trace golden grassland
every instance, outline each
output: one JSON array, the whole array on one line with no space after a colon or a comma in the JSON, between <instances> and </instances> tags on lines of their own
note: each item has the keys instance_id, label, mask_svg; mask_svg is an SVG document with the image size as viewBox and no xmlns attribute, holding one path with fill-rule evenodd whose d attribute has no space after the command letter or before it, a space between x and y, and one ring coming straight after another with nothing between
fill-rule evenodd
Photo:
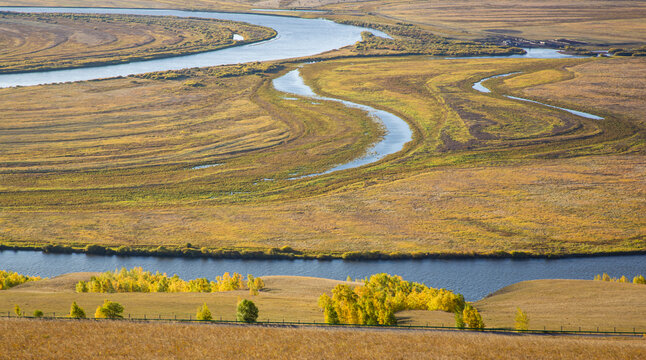
<instances>
[{"instance_id":1,"label":"golden grassland","mask_svg":"<svg viewBox=\"0 0 646 360\"><path fill-rule=\"evenodd\" d=\"M289 100L272 88L269 80L279 74L266 72L234 77L221 76L237 67L179 71L175 80L130 78L0 90L0 102L13 104L3 112L4 123L0 136L1 235L5 242L147 246L193 244L198 247L263 249L286 246L310 253L340 253L348 251L425 252L472 254L521 251L536 254L558 254L645 250L644 220L640 215L644 205L643 108L643 89L633 85L643 79L645 60L591 59L546 60L494 59L439 60L421 57L346 59L307 65L301 70L308 83L321 93L392 111L407 120L415 128L415 140L401 153L371 166L297 181L286 178L316 172L360 155L380 134L380 130L366 115L335 103L315 102L308 99ZM621 104L610 109L596 106L593 94L582 102L580 97L551 96L552 103L599 114L606 120L588 120L541 106L505 99L500 92L524 96L553 82L577 81L605 101ZM522 71L513 77L488 81L494 93L484 94L471 90L472 83L484 77L514 71ZM619 79L624 68L631 69L633 80L601 83L594 72L579 72L588 65L606 68L608 78ZM222 164L197 170L194 165Z\"/></svg>"},{"instance_id":2,"label":"golden grassland","mask_svg":"<svg viewBox=\"0 0 646 360\"><path fill-rule=\"evenodd\" d=\"M637 58L618 58L611 60L590 62L566 68L573 74L572 78L557 82L532 84L522 92L530 97L552 102L557 101L568 104L574 104L588 108L601 107L613 113L619 113L629 117L633 121L642 125L646 122L646 117L644 113L644 104L646 84L641 76L645 66L646 60ZM525 77L520 76L504 81L502 85L513 89L517 87L527 87L523 80L517 83L513 82L522 78L532 78L531 74ZM621 71L614 70L617 66Z\"/></svg>"},{"instance_id":3,"label":"golden grassland","mask_svg":"<svg viewBox=\"0 0 646 360\"><path fill-rule=\"evenodd\" d=\"M646 42L646 8L642 2L625 0L619 1L602 0L592 2L581 0L524 1L498 0L491 2L468 0L455 1L395 0L350 1L346 0L271 0L251 1L189 0L180 4L169 0L115 0L93 2L92 6L151 8L173 8L236 11L249 11L255 8L317 8L332 11L323 15L333 18L356 19L379 18L381 22L391 20L418 24L432 30L438 34L469 39L506 35L539 40L562 38L585 42L593 46L607 47L613 45L640 45ZM30 0L8 1L0 1L0 6L87 6L86 2L78 0ZM317 16L322 15L302 13L298 16ZM282 13L292 15L296 13Z\"/></svg>"},{"instance_id":4,"label":"golden grassland","mask_svg":"<svg viewBox=\"0 0 646 360\"><path fill-rule=\"evenodd\" d=\"M162 323L158 324L117 321L68 321L1 319L0 345L3 349L0 358L77 359L133 358L144 359L171 358L210 358L281 359L288 358L311 359L358 359L391 358L422 359L435 358L458 359L504 359L521 358L544 359L556 358L567 359L631 359L643 357L646 352L646 341L639 338L608 338L500 335L491 334L440 332L363 330L300 328L283 328Z\"/></svg>"},{"instance_id":5,"label":"golden grassland","mask_svg":"<svg viewBox=\"0 0 646 360\"><path fill-rule=\"evenodd\" d=\"M563 38L584 42L604 47L615 44L643 44L646 40L646 7L642 2L628 1L597 1L593 2L578 0L522 1L500 0L485 2L470 0L453 1L397 0L376 0L353 2L337 1L323 8L333 10L337 14L360 16L367 13L395 20L415 23L428 26L438 33L459 37L489 37L497 35L505 35L540 40Z\"/></svg>"},{"instance_id":6,"label":"golden grassland","mask_svg":"<svg viewBox=\"0 0 646 360\"><path fill-rule=\"evenodd\" d=\"M0 45L3 49L0 59L0 72L4 73L87 66L142 60L201 52L231 46L268 39L276 34L272 29L231 21L227 21L149 16L63 14L35 14L1 13L0 18ZM244 37L243 41L232 40L235 33Z\"/></svg>"},{"instance_id":7,"label":"golden grassland","mask_svg":"<svg viewBox=\"0 0 646 360\"><path fill-rule=\"evenodd\" d=\"M646 311L646 287L641 284L625 283L626 286L604 285L599 281L581 280L536 280L518 283L504 288L477 302L476 305L491 327L513 327L513 319L516 307L520 308L530 316L530 328L536 329L549 328L560 323L564 329L581 329L594 330L598 327L602 331L622 330L629 331L646 328L646 320L643 315Z\"/></svg>"},{"instance_id":8,"label":"golden grassland","mask_svg":"<svg viewBox=\"0 0 646 360\"><path fill-rule=\"evenodd\" d=\"M338 284L361 285L357 283L309 277L285 276L264 276L265 288L256 296L251 296L247 290L210 293L75 293L75 286L78 281L89 279L95 273L74 273L35 282L29 282L0 292L0 314L14 316L13 307L18 304L27 316L40 309L47 316L67 316L74 301L85 310L89 317L106 299L123 304L125 317L169 320L194 318L198 307L206 303L216 320L234 321L236 303L243 298L252 300L260 309L259 321L288 322L324 322L323 314L317 305L319 296L324 293L331 294L331 290ZM606 282L587 280L537 280L518 283L504 288L474 303L488 328L514 328L514 319L517 306L530 316L530 329L567 330L610 331L646 332L646 320L641 316L646 310L646 286L639 284ZM400 325L442 326L453 327L455 323L453 314L440 311L416 311L400 311L396 316Z\"/></svg>"},{"instance_id":9,"label":"golden grassland","mask_svg":"<svg viewBox=\"0 0 646 360\"><path fill-rule=\"evenodd\" d=\"M254 7L251 2L227 0L188 0L180 2L173 0L127 0L93 1L91 5L82 0L24 0L14 1L6 0L0 2L0 6L28 6L69 7L102 7L125 8L143 8L166 9L200 10L223 11L247 11Z\"/></svg>"},{"instance_id":10,"label":"golden grassland","mask_svg":"<svg viewBox=\"0 0 646 360\"><path fill-rule=\"evenodd\" d=\"M248 290L239 290L216 293L75 293L75 284L81 280L87 281L95 273L74 273L51 279L43 280L36 286L21 286L0 292L0 310L12 311L14 305L18 303L28 316L36 309L40 309L47 315L64 316L68 314L71 303L75 300L90 317L94 310L106 299L118 302L125 307L124 317L146 318L184 319L195 318L196 309L206 302L216 320L235 320L236 303L240 298L251 299L260 309L260 320L306 322L323 322L323 314L317 305L318 297L325 292L330 292L335 285L342 283L354 285L359 284L319 278L280 276L267 276L262 278L265 282L265 288L256 296L251 296Z\"/></svg>"}]
</instances>

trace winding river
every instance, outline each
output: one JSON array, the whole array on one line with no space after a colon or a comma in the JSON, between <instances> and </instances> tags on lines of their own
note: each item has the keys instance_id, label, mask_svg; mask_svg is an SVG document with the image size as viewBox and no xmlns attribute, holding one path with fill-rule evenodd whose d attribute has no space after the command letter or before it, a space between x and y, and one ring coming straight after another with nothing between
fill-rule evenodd
<instances>
[{"instance_id":1,"label":"winding river","mask_svg":"<svg viewBox=\"0 0 646 360\"><path fill-rule=\"evenodd\" d=\"M47 13L75 13L118 14L193 17L239 21L272 28L278 33L276 37L266 41L189 55L119 64L71 69L0 75L0 87L26 86L117 77L150 72L251 62L277 60L314 55L346 46L361 40L361 32L368 31L378 36L389 37L381 31L336 23L326 19L305 19L294 17L270 15L211 12L200 12L172 10L94 8L58 8L0 7L0 11Z\"/></svg>"},{"instance_id":2,"label":"winding river","mask_svg":"<svg viewBox=\"0 0 646 360\"><path fill-rule=\"evenodd\" d=\"M337 171L358 167L378 161L387 156L398 152L403 149L404 145L412 140L412 131L409 125L404 120L393 114L386 111L376 109L372 107L344 100L317 95L310 87L306 85L301 77L298 69L291 71L280 77L273 80L273 86L279 91L318 100L339 102L348 107L360 109L366 112L383 126L385 130L385 134L381 140L369 148L366 155L349 162L342 164L336 166L323 172L305 175L297 178L309 177L331 173Z\"/></svg>"},{"instance_id":3,"label":"winding river","mask_svg":"<svg viewBox=\"0 0 646 360\"><path fill-rule=\"evenodd\" d=\"M406 279L425 283L430 286L447 288L464 294L467 300L476 300L504 286L523 280L550 278L591 279L596 273L607 272L614 276L646 274L646 255L553 259L445 259L367 261L357 262L337 260L329 261L307 260L248 260L98 256L79 254L48 254L30 251L0 251L0 268L27 274L51 277L69 272L110 270L120 267L141 266L148 270L175 273L187 279L202 277L214 278L226 271L261 275L300 275L345 279L347 275L358 279L381 271L401 275ZM312 55L349 45L359 40L361 31L369 31L378 36L388 36L378 31L340 24L325 20L266 15L143 9L73 8L32 8L10 7L0 9L4 11L37 12L59 12L148 15L210 18L241 21L273 28L278 32L278 37L268 41L191 55L105 66L29 73L0 75L0 87L24 86L105 78L157 71L259 61L275 60ZM359 104L317 95L301 79L297 69L273 81L273 86L286 93L314 99L341 102L347 106L364 110L383 123L386 130L385 138L373 146L365 157L329 169L325 173L368 164L400 150L412 137L411 130L403 120L390 113ZM571 57L549 49L528 49L528 54L511 56L515 58L556 58ZM478 90L487 89L480 83ZM534 101L516 98L523 101Z\"/></svg>"}]
</instances>

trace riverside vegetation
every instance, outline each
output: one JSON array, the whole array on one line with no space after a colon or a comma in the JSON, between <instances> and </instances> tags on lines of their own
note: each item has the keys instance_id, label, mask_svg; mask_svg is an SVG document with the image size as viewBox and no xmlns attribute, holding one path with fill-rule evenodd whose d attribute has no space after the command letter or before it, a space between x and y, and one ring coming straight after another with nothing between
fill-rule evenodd
<instances>
[{"instance_id":1,"label":"riverside vegetation","mask_svg":"<svg viewBox=\"0 0 646 360\"><path fill-rule=\"evenodd\" d=\"M327 322L336 315L340 322L370 323L378 324L380 318L399 325L425 325L451 327L465 323L466 328L472 320L489 328L515 328L518 307L531 319L530 329L535 330L576 330L646 332L646 319L641 315L646 309L646 287L640 284L585 280L539 280L523 282L506 287L478 301L466 304L459 294L407 282L396 277L381 274L361 281L342 281L305 277L281 276L263 276L264 288L253 297L253 303L263 311L258 321L287 322ZM75 273L38 281L31 281L0 292L0 314L13 313L14 307L19 305L21 315L40 310L46 317L70 314L77 307L84 311L103 306L106 299L124 306L123 316L128 318L174 320L194 318L197 308L203 308L206 303L213 320L235 321L238 302L249 295L248 290L243 289L220 292L119 292L107 293L77 292L75 288L79 281L87 282L99 273ZM347 314L349 319L340 320Z\"/></svg>"},{"instance_id":2,"label":"riverside vegetation","mask_svg":"<svg viewBox=\"0 0 646 360\"><path fill-rule=\"evenodd\" d=\"M204 277L187 281L183 280L176 274L171 277L158 272L154 274L139 267L128 270L124 268L118 271L105 272L93 277L88 281L79 281L76 285L76 292L80 293L89 292L106 293L127 292L219 292L246 289L253 295L257 295L259 291L263 289L264 283L261 278L255 278L252 274L247 274L247 281L244 280L242 275L235 273L231 274L225 273L221 276L217 276L215 281L210 281Z\"/></svg>"},{"instance_id":3,"label":"riverside vegetation","mask_svg":"<svg viewBox=\"0 0 646 360\"><path fill-rule=\"evenodd\" d=\"M444 289L433 289L422 284L406 281L398 276L391 276L387 274L376 274L365 280L362 285L352 288L345 284L338 284L332 291L332 298L323 293L317 302L324 314L325 322L329 324L397 325L396 313L406 310L421 310L450 312L455 314L456 327L461 328L482 329L485 325L478 311L471 305L465 302L463 296Z\"/></svg>"},{"instance_id":4,"label":"riverside vegetation","mask_svg":"<svg viewBox=\"0 0 646 360\"><path fill-rule=\"evenodd\" d=\"M269 39L277 35L273 29L232 21L203 19L150 16L82 14L39 14L0 12L0 44L4 50L0 56L0 73L34 71L102 65L145 60L202 52ZM245 39L237 41L232 38L234 34L240 35Z\"/></svg>"},{"instance_id":5,"label":"riverside vegetation","mask_svg":"<svg viewBox=\"0 0 646 360\"><path fill-rule=\"evenodd\" d=\"M0 290L5 290L10 288L24 283L30 281L37 281L42 279L37 276L32 276L24 275L14 272L10 271L0 270Z\"/></svg>"},{"instance_id":6,"label":"riverside vegetation","mask_svg":"<svg viewBox=\"0 0 646 360\"><path fill-rule=\"evenodd\" d=\"M610 277L607 273L603 273L602 275L599 274L594 277L594 280L599 281L617 282L622 283L626 283L630 282L628 278L624 275L623 274L620 278ZM646 284L646 280L643 275L638 275L634 277L633 276L632 283L635 284Z\"/></svg>"}]
</instances>

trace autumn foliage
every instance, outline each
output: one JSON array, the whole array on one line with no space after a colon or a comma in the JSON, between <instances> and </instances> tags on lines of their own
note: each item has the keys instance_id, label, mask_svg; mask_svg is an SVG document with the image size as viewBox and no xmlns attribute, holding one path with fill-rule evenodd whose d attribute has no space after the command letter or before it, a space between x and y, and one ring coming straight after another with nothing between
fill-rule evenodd
<instances>
[{"instance_id":1,"label":"autumn foliage","mask_svg":"<svg viewBox=\"0 0 646 360\"><path fill-rule=\"evenodd\" d=\"M371 276L363 285L352 288L345 284L339 284L332 290L332 298L324 293L319 299L319 307L323 310L326 322L332 324L395 325L397 321L394 313L405 310L437 310L456 313L461 320L468 321L468 327L483 328L484 324L477 310L471 306L465 303L463 296L444 289L434 289L418 283L405 281L399 276L393 276L384 273Z\"/></svg>"},{"instance_id":2,"label":"autumn foliage","mask_svg":"<svg viewBox=\"0 0 646 360\"><path fill-rule=\"evenodd\" d=\"M246 282L242 275L236 273L230 274L228 272L216 277L215 281L210 281L204 277L186 281L182 279L176 274L169 278L166 273L152 273L144 270L140 267L136 267L130 270L123 268L118 271L109 271L93 277L88 282L80 281L76 286L76 292L112 293L117 292L220 292L244 289L249 289L252 294L257 294L264 286L263 280L249 275Z\"/></svg>"},{"instance_id":3,"label":"autumn foliage","mask_svg":"<svg viewBox=\"0 0 646 360\"><path fill-rule=\"evenodd\" d=\"M35 281L42 279L39 277L35 277L19 274L15 272L7 271L0 270L0 290L7 289L21 284L30 281Z\"/></svg>"},{"instance_id":4,"label":"autumn foliage","mask_svg":"<svg viewBox=\"0 0 646 360\"><path fill-rule=\"evenodd\" d=\"M602 273L604 274L599 274L595 275L594 280L599 281L617 282L622 283L628 283L630 282L628 278L626 276L622 276L619 278L614 277L610 277L607 273ZM637 284L646 284L646 280L643 275L638 275L633 278L632 283Z\"/></svg>"}]
</instances>

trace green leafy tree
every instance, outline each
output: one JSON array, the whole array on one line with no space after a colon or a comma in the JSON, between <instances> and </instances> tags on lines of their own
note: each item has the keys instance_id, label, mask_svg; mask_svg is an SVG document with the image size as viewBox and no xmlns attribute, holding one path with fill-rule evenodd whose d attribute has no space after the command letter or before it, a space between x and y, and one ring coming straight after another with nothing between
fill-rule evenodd
<instances>
[{"instance_id":1,"label":"green leafy tree","mask_svg":"<svg viewBox=\"0 0 646 360\"><path fill-rule=\"evenodd\" d=\"M203 305L199 307L197 311L196 318L198 320L204 321L208 321L212 320L212 315L205 302Z\"/></svg>"},{"instance_id":2,"label":"green leafy tree","mask_svg":"<svg viewBox=\"0 0 646 360\"><path fill-rule=\"evenodd\" d=\"M460 329L464 329L465 328L465 324L463 319L462 312L457 311L454 313L455 323L455 327Z\"/></svg>"},{"instance_id":3,"label":"green leafy tree","mask_svg":"<svg viewBox=\"0 0 646 360\"><path fill-rule=\"evenodd\" d=\"M120 304L116 302L112 302L108 300L105 300L103 305L97 307L95 314L95 318L118 319L122 319L123 315L124 307Z\"/></svg>"},{"instance_id":4,"label":"green leafy tree","mask_svg":"<svg viewBox=\"0 0 646 360\"><path fill-rule=\"evenodd\" d=\"M518 330L528 330L529 326L529 319L528 315L519 308L517 308L515 319L515 329Z\"/></svg>"},{"instance_id":5,"label":"green leafy tree","mask_svg":"<svg viewBox=\"0 0 646 360\"><path fill-rule=\"evenodd\" d=\"M34 317L37 318L41 318L45 315L44 314L41 310L35 310L33 314Z\"/></svg>"},{"instance_id":6,"label":"green leafy tree","mask_svg":"<svg viewBox=\"0 0 646 360\"><path fill-rule=\"evenodd\" d=\"M82 319L86 318L86 315L83 309L80 306L79 307L75 301L71 306L70 313L70 317L73 318L78 319Z\"/></svg>"},{"instance_id":7,"label":"green leafy tree","mask_svg":"<svg viewBox=\"0 0 646 360\"><path fill-rule=\"evenodd\" d=\"M485 326L481 316L478 311L474 307L467 303L463 311L462 317L466 327L473 329L484 329Z\"/></svg>"},{"instance_id":8,"label":"green leafy tree","mask_svg":"<svg viewBox=\"0 0 646 360\"><path fill-rule=\"evenodd\" d=\"M251 301L246 299L239 302L237 306L237 312L236 316L238 321L244 321L242 322L252 323L257 320L259 311L255 304Z\"/></svg>"},{"instance_id":9,"label":"green leafy tree","mask_svg":"<svg viewBox=\"0 0 646 360\"><path fill-rule=\"evenodd\" d=\"M14 307L14 311L16 315L20 317L21 315L22 317L22 311L19 305L16 304Z\"/></svg>"},{"instance_id":10,"label":"green leafy tree","mask_svg":"<svg viewBox=\"0 0 646 360\"><path fill-rule=\"evenodd\" d=\"M82 281L79 281L76 285L76 291L77 293L81 293L88 292L88 288L86 282Z\"/></svg>"},{"instance_id":11,"label":"green leafy tree","mask_svg":"<svg viewBox=\"0 0 646 360\"><path fill-rule=\"evenodd\" d=\"M325 308L324 319L325 317L325 322L329 324L340 324L340 321L337 313L332 304L328 304Z\"/></svg>"}]
</instances>

